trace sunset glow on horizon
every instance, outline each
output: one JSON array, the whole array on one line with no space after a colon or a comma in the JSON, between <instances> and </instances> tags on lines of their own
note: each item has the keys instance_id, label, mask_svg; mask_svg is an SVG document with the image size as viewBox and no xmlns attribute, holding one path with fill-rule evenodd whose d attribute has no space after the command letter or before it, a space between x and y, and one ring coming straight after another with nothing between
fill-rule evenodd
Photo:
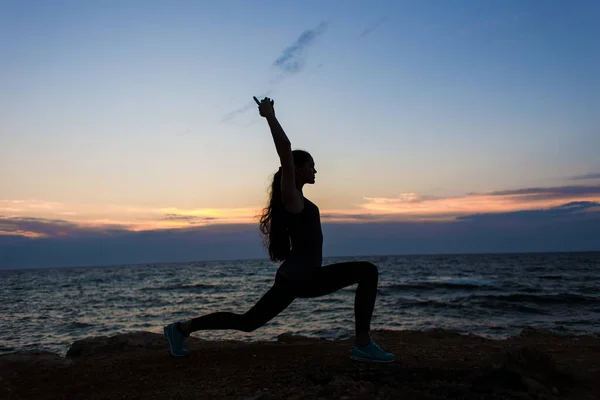
<instances>
[{"instance_id":1,"label":"sunset glow on horizon","mask_svg":"<svg viewBox=\"0 0 600 400\"><path fill-rule=\"evenodd\" d=\"M375 198L365 197L364 202L351 209L322 209L321 213L323 222L345 223L350 222L439 221L453 221L460 217L477 214L491 214L546 209L576 202L585 202L596 203L600 208L600 185L553 188L538 188L527 190L524 194L517 191L505 193L476 193L446 198L433 198L421 196L415 193L402 194L395 198ZM67 204L20 200L1 200L0 210L4 222L0 224L0 234L14 234L33 238L48 237L48 234L32 231L10 230L10 219L29 218L74 224L81 227L103 231L113 229L126 230L135 232L153 230L176 229L218 224L256 224L262 211L262 207L253 208L193 209L181 209L173 207L137 209L132 213L130 208L124 206L119 213L115 212L117 208L113 207L103 210L96 206L90 207L83 205L73 208ZM576 189L577 193L569 193Z\"/></svg>"}]
</instances>

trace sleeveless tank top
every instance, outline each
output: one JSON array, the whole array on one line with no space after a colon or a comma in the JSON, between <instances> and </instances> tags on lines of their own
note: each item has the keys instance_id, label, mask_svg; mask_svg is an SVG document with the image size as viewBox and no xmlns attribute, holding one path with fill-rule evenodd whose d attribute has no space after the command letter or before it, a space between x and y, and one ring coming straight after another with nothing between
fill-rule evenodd
<instances>
[{"instance_id":1,"label":"sleeveless tank top","mask_svg":"<svg viewBox=\"0 0 600 400\"><path fill-rule=\"evenodd\" d=\"M308 199L304 198L304 209L299 213L294 213L286 212L286 222L291 241L291 251L288 257L280 266L278 272L285 278L298 280L309 279L313 272L322 265L322 254L323 236L321 228L320 215L318 207Z\"/></svg>"}]
</instances>

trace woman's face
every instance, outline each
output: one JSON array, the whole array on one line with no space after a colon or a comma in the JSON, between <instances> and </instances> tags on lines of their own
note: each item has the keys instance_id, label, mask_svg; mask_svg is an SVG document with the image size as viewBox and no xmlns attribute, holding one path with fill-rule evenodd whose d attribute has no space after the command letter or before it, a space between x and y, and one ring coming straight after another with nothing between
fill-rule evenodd
<instances>
[{"instance_id":1,"label":"woman's face","mask_svg":"<svg viewBox=\"0 0 600 400\"><path fill-rule=\"evenodd\" d=\"M306 161L302 166L296 166L296 175L299 180L304 184L315 184L315 176L317 172L315 168L315 164L313 158L312 160L312 156L310 159Z\"/></svg>"}]
</instances>

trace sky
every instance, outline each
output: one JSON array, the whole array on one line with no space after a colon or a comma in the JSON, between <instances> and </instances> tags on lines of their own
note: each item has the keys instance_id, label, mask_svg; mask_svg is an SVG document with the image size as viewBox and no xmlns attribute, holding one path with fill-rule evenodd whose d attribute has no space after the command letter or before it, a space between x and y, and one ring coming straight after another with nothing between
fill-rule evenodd
<instances>
[{"instance_id":1,"label":"sky","mask_svg":"<svg viewBox=\"0 0 600 400\"><path fill-rule=\"evenodd\" d=\"M258 114L252 96L274 98L277 116L295 148L308 150L316 160L317 180L303 191L320 209L325 237L324 256L390 254L600 250L600 24L600 3L593 1L347 1L343 2L219 1L6 1L0 5L0 269L268 257L260 239L256 217L266 204L268 187L279 162L266 122Z\"/></svg>"}]
</instances>

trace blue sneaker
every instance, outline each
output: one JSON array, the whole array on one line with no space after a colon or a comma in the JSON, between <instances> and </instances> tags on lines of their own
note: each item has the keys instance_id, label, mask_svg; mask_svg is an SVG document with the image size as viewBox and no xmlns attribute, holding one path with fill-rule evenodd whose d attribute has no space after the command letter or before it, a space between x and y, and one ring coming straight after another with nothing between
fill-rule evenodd
<instances>
[{"instance_id":1,"label":"blue sneaker","mask_svg":"<svg viewBox=\"0 0 600 400\"><path fill-rule=\"evenodd\" d=\"M184 343L186 338L177 327L177 323L173 323L168 325L163 328L164 334L169 346L169 350L172 356L179 357L183 357L188 355L189 351L185 348Z\"/></svg>"},{"instance_id":2,"label":"blue sneaker","mask_svg":"<svg viewBox=\"0 0 600 400\"><path fill-rule=\"evenodd\" d=\"M352 348L351 355L350 359L357 361L368 362L381 362L379 363L393 362L396 358L394 354L387 352L382 349L371 339L368 345L363 347L362 346L354 345Z\"/></svg>"}]
</instances>

